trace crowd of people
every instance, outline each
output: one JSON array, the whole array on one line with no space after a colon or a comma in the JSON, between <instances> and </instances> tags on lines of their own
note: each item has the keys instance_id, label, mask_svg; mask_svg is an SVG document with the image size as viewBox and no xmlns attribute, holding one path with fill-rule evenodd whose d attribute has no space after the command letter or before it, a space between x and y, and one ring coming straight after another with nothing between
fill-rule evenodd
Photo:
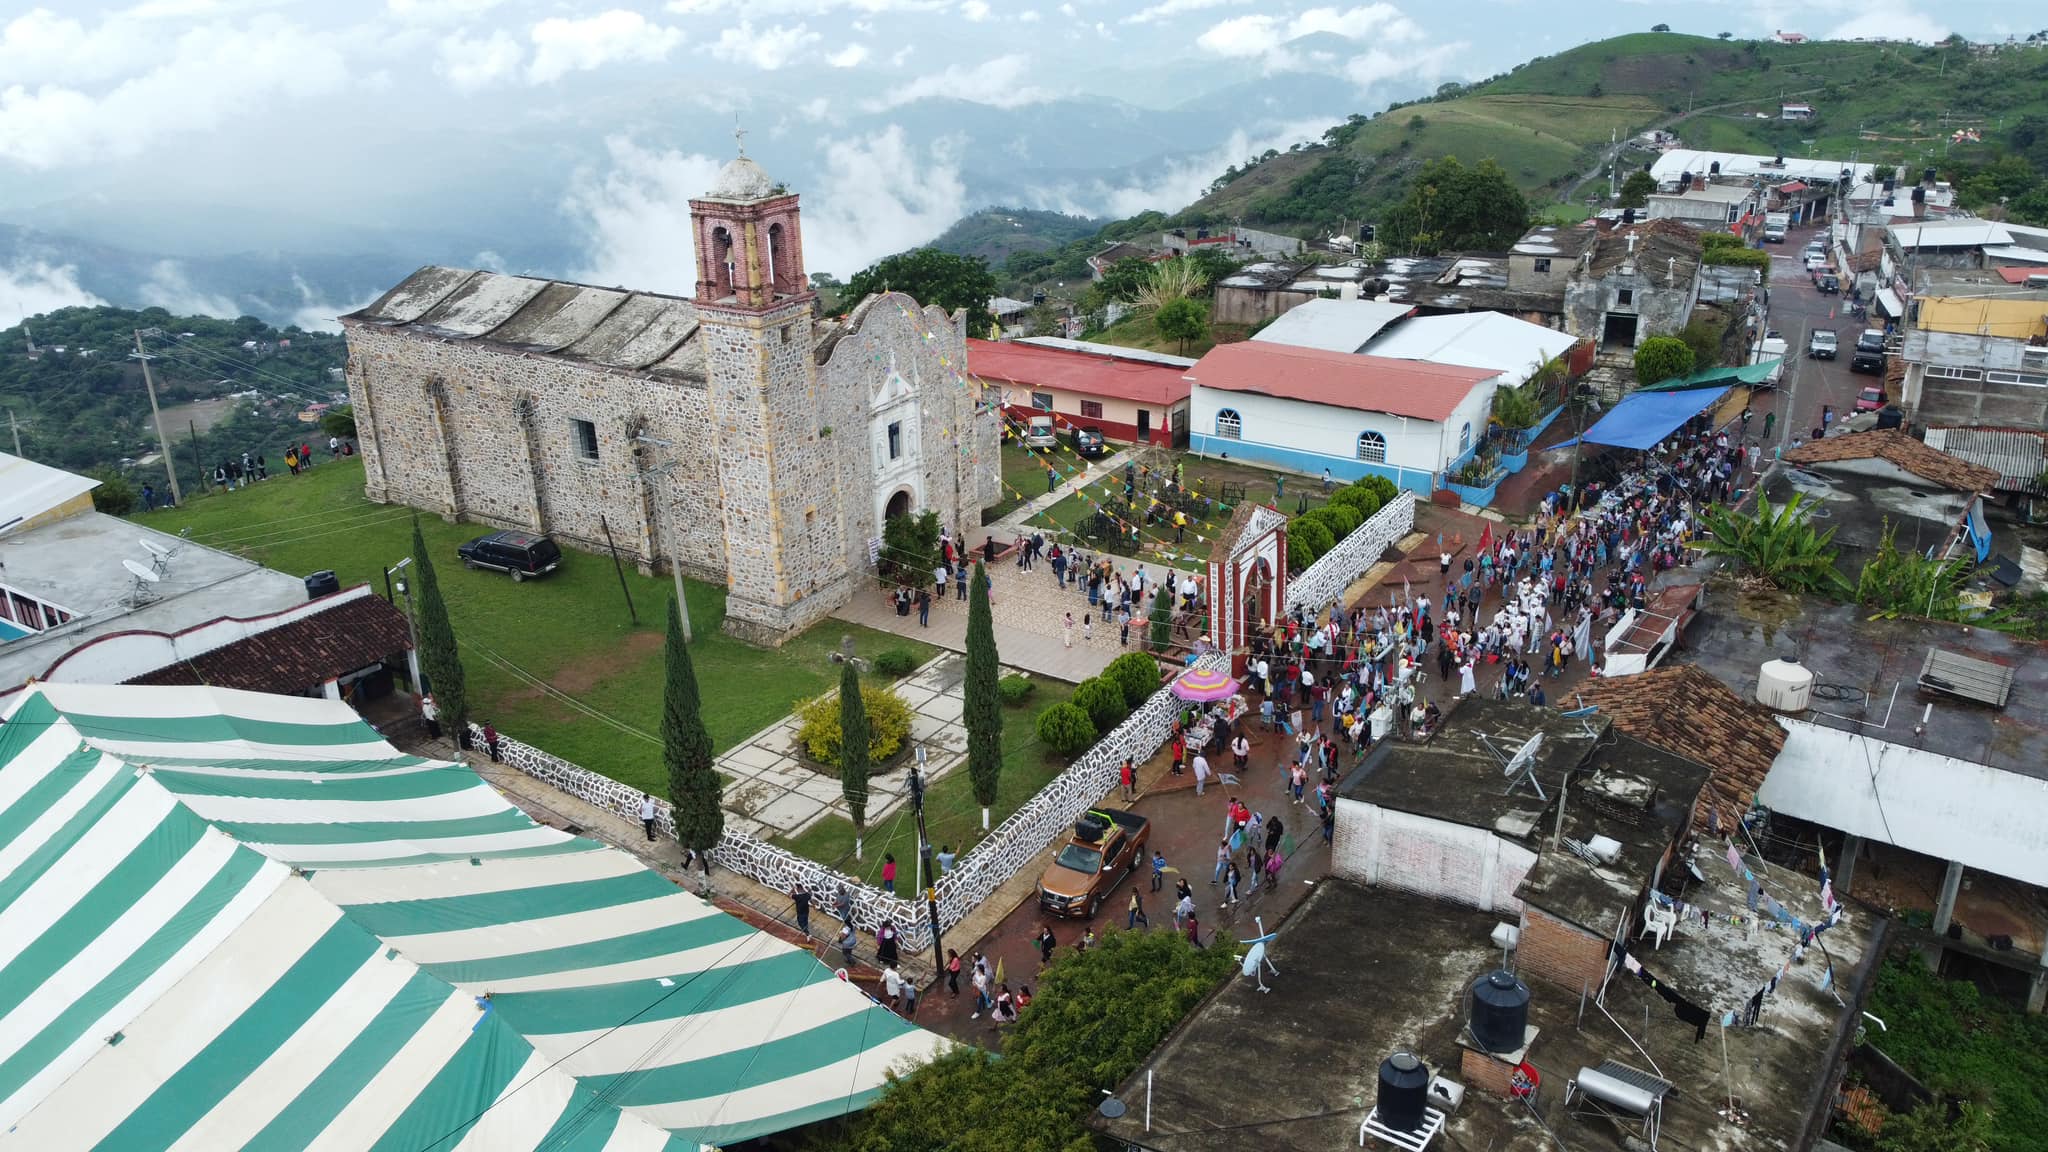
<instances>
[{"instance_id":1,"label":"crowd of people","mask_svg":"<svg viewBox=\"0 0 2048 1152\"><path fill-rule=\"evenodd\" d=\"M202 486L231 492L268 479L270 475L270 463L266 453L245 451L238 457L232 456L221 459L210 472L201 472ZM303 441L296 444L287 444L280 459L293 477L314 467L316 451L311 441ZM330 435L326 447L331 459L337 460L355 455L356 445L353 439ZM144 511L153 511L159 507L170 507L171 503L165 494L159 493L153 483L145 483L142 492Z\"/></svg>"}]
</instances>

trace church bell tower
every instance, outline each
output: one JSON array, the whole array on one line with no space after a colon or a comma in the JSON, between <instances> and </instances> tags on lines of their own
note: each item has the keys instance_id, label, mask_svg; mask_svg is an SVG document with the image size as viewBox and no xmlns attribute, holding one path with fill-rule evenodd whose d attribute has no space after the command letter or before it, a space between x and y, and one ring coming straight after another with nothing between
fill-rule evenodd
<instances>
[{"instance_id":1,"label":"church bell tower","mask_svg":"<svg viewBox=\"0 0 2048 1152\"><path fill-rule=\"evenodd\" d=\"M818 389L812 314L814 296L803 269L799 197L772 181L744 152L741 132L742 148L704 196L690 201L698 273L696 294L717 457L728 580L727 631L754 643L779 644L843 602L850 587L835 456Z\"/></svg>"}]
</instances>

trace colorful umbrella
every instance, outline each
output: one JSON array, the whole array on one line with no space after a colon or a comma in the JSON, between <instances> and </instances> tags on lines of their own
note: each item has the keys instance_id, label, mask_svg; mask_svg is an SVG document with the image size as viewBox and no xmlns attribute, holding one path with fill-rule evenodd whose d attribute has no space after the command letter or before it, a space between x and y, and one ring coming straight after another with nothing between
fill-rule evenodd
<instances>
[{"instance_id":1,"label":"colorful umbrella","mask_svg":"<svg viewBox=\"0 0 2048 1152\"><path fill-rule=\"evenodd\" d=\"M1239 691L1239 683L1222 670L1194 669L1180 675L1170 686L1174 697L1191 702L1203 702L1229 699Z\"/></svg>"}]
</instances>

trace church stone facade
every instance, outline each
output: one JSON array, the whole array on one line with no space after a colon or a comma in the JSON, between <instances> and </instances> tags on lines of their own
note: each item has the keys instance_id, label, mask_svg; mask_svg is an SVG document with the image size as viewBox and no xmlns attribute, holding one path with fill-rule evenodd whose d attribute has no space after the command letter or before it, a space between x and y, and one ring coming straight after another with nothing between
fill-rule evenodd
<instances>
[{"instance_id":1,"label":"church stone facade","mask_svg":"<svg viewBox=\"0 0 2048 1152\"><path fill-rule=\"evenodd\" d=\"M842 322L820 322L803 267L799 203L743 155L725 167L709 194L691 202L699 287L697 299L434 266L424 267L368 307L342 319L349 345L347 377L365 462L367 497L506 528L543 532L592 552L616 549L644 570L670 565L727 584L727 630L758 643L780 643L846 601L871 576L886 517L930 510L958 533L976 528L980 509L998 498L998 413L966 371L965 319L894 293L868 298Z\"/></svg>"}]
</instances>

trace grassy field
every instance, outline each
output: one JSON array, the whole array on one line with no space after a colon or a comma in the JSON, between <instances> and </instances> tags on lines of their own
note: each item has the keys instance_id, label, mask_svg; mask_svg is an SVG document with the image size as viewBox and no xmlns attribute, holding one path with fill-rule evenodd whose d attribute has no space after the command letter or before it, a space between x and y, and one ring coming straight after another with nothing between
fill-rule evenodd
<instances>
[{"instance_id":1,"label":"grassy field","mask_svg":"<svg viewBox=\"0 0 2048 1152\"><path fill-rule=\"evenodd\" d=\"M1028 499L1045 491L1046 451L1026 448L1021 444L1006 439L1001 446L1002 475L1003 487L1000 500L982 511L982 524L991 524L1013 511ZM1064 470L1071 467L1070 452L1056 449L1052 455L1055 463Z\"/></svg>"},{"instance_id":2,"label":"grassy field","mask_svg":"<svg viewBox=\"0 0 2048 1152\"><path fill-rule=\"evenodd\" d=\"M1246 339L1250 330L1243 325L1225 324L1210 325L1209 335L1203 339L1189 342L1183 347L1180 341L1160 335L1150 313L1127 317L1088 338L1093 341L1181 356L1198 358L1216 345Z\"/></svg>"},{"instance_id":3,"label":"grassy field","mask_svg":"<svg viewBox=\"0 0 2048 1152\"><path fill-rule=\"evenodd\" d=\"M996 804L991 807L991 829L999 824L1067 766L1037 739L1034 720L1040 710L1069 698L1073 686L1040 677L1037 689L1020 705L1004 706L1004 757ZM802 856L827 864L872 883L878 883L884 854L894 854L902 868L902 882L906 891L912 876L911 864L916 850L916 828L907 805L865 834L861 861L853 860L854 829L849 821L833 817L820 821L801 835L778 843ZM934 846L950 846L963 853L981 840L980 809L973 796L970 777L963 765L928 790L926 802L926 830Z\"/></svg>"},{"instance_id":4,"label":"grassy field","mask_svg":"<svg viewBox=\"0 0 2048 1152\"><path fill-rule=\"evenodd\" d=\"M503 732L618 780L659 793L664 790L658 741L664 614L674 586L668 576L642 577L626 566L625 581L640 619L632 623L610 559L569 550L563 568L546 579L515 584L501 574L465 570L455 558L455 547L485 529L422 516L420 523L463 651L474 719L491 719ZM345 586L368 582L384 592L383 570L411 553L411 510L366 502L362 496L363 470L359 460L321 464L305 476L276 475L251 489L189 501L184 508L137 518L172 534L189 527L195 540L297 575L332 568ZM865 654L901 647L927 660L934 648L831 620L777 649L755 649L720 632L726 592L714 586L687 580L686 594L696 635L692 651L702 692L704 718L719 752L728 749L785 715L793 704L836 685L838 672L826 657L850 633Z\"/></svg>"}]
</instances>

